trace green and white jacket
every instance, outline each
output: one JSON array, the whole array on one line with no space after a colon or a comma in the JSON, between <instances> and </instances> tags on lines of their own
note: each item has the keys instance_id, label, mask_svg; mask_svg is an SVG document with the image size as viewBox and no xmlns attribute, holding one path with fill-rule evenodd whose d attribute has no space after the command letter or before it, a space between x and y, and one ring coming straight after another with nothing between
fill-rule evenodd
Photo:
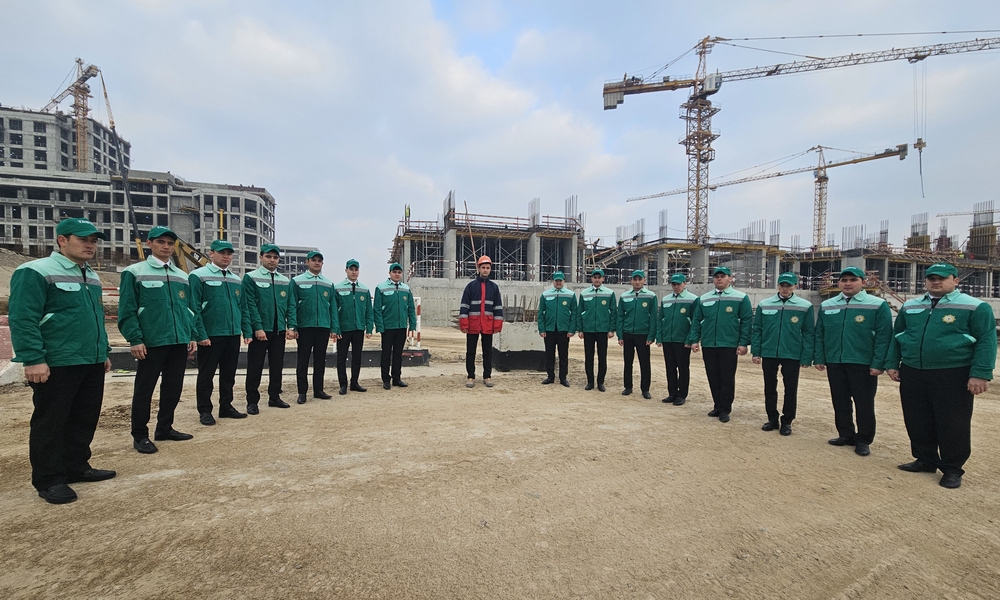
<instances>
[{"instance_id":1,"label":"green and white jacket","mask_svg":"<svg viewBox=\"0 0 1000 600\"><path fill-rule=\"evenodd\" d=\"M245 274L243 278L243 288L245 307L243 319L243 326L245 338L248 330L251 334L261 329L265 332L295 330L297 326L295 302L291 290L291 280L276 271L272 273L263 267L259 268Z\"/></svg>"},{"instance_id":2,"label":"green and white jacket","mask_svg":"<svg viewBox=\"0 0 1000 600\"><path fill-rule=\"evenodd\" d=\"M656 342L661 343L685 343L689 334L693 316L696 308L700 302L699 297L686 289L678 295L671 293L664 296L660 302L660 316Z\"/></svg>"},{"instance_id":3,"label":"green and white jacket","mask_svg":"<svg viewBox=\"0 0 1000 600\"><path fill-rule=\"evenodd\" d=\"M821 365L842 363L868 365L871 369L884 370L887 355L892 336L892 316L888 305L883 299L868 294L863 290L849 299L842 293L823 302L820 308L815 331L814 364Z\"/></svg>"},{"instance_id":4,"label":"green and white jacket","mask_svg":"<svg viewBox=\"0 0 1000 600\"><path fill-rule=\"evenodd\" d=\"M564 285L563 289L558 289L553 286L543 292L540 299L537 317L538 333L552 332L556 331L570 333L576 333L577 309L576 294Z\"/></svg>"},{"instance_id":5,"label":"green and white jacket","mask_svg":"<svg viewBox=\"0 0 1000 600\"><path fill-rule=\"evenodd\" d=\"M242 331L243 312L242 283L240 277L228 270L224 271L211 263L191 272L188 278L191 290L190 299L190 307L194 315L195 338L200 342L211 337L244 335L249 338L253 333Z\"/></svg>"},{"instance_id":6,"label":"green and white jacket","mask_svg":"<svg viewBox=\"0 0 1000 600\"><path fill-rule=\"evenodd\" d=\"M375 331L382 332L392 329L401 329L416 330L416 312L412 292L408 285L402 282L397 283L388 278L377 285L374 296L373 310Z\"/></svg>"},{"instance_id":7,"label":"green and white jacket","mask_svg":"<svg viewBox=\"0 0 1000 600\"><path fill-rule=\"evenodd\" d=\"M190 309L190 288L188 274L172 264L164 265L151 255L147 260L127 267L121 274L119 291L118 328L131 346L142 344L148 347L156 347L188 343L196 340L194 312Z\"/></svg>"},{"instance_id":8,"label":"green and white jacket","mask_svg":"<svg viewBox=\"0 0 1000 600\"><path fill-rule=\"evenodd\" d=\"M750 345L751 341L753 312L749 298L746 294L730 286L720 293L716 289L702 295L696 308L687 342L691 344L699 343L705 347L734 348Z\"/></svg>"},{"instance_id":9,"label":"green and white jacket","mask_svg":"<svg viewBox=\"0 0 1000 600\"><path fill-rule=\"evenodd\" d=\"M617 328L616 334L619 340L623 339L625 333L636 335L645 335L648 342L655 342L657 330L657 297L655 293L644 287L636 293L632 288L622 294L618 305Z\"/></svg>"},{"instance_id":10,"label":"green and white jacket","mask_svg":"<svg viewBox=\"0 0 1000 600\"><path fill-rule=\"evenodd\" d=\"M367 334L372 334L374 322L371 293L367 287L358 280L352 288L352 282L346 278L335 285L334 294L334 299L337 305L340 330L334 329L334 333L341 334L345 332L362 330Z\"/></svg>"},{"instance_id":11,"label":"green and white jacket","mask_svg":"<svg viewBox=\"0 0 1000 600\"><path fill-rule=\"evenodd\" d=\"M291 287L295 306L296 326L300 328L325 328L333 331L335 322L339 326L339 321L333 295L333 282L321 274L315 275L308 271L293 278Z\"/></svg>"},{"instance_id":12,"label":"green and white jacket","mask_svg":"<svg viewBox=\"0 0 1000 600\"><path fill-rule=\"evenodd\" d=\"M754 316L751 347L753 357L788 359L798 360L801 365L808 366L812 364L814 345L814 320L812 303L793 294L787 300L782 300L779 294L760 301Z\"/></svg>"},{"instance_id":13,"label":"green and white jacket","mask_svg":"<svg viewBox=\"0 0 1000 600\"><path fill-rule=\"evenodd\" d=\"M616 331L617 309L616 295L614 291L602 285L599 289L591 285L581 291L578 302L576 331L587 333L607 333Z\"/></svg>"}]
</instances>

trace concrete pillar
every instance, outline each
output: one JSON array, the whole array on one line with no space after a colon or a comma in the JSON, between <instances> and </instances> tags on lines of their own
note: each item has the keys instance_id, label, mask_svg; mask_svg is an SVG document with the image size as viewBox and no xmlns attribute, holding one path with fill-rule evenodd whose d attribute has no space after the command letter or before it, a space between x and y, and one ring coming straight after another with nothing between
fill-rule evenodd
<instances>
[{"instance_id":1,"label":"concrete pillar","mask_svg":"<svg viewBox=\"0 0 1000 600\"><path fill-rule=\"evenodd\" d=\"M697 250L692 251L690 260L691 266L691 275L690 279L691 283L699 284L708 283L712 277L709 272L709 249L707 246Z\"/></svg>"},{"instance_id":2,"label":"concrete pillar","mask_svg":"<svg viewBox=\"0 0 1000 600\"><path fill-rule=\"evenodd\" d=\"M916 294L916 288L917 278L916 280L917 263L911 262L909 264L908 281L908 287L905 293L910 294Z\"/></svg>"},{"instance_id":3,"label":"concrete pillar","mask_svg":"<svg viewBox=\"0 0 1000 600\"><path fill-rule=\"evenodd\" d=\"M880 271L879 276L881 281L886 282L888 278L889 270L889 258L887 257L881 261Z\"/></svg>"},{"instance_id":4,"label":"concrete pillar","mask_svg":"<svg viewBox=\"0 0 1000 600\"><path fill-rule=\"evenodd\" d=\"M777 278L780 273L780 255L775 254L771 256L766 256L766 263L765 272L769 271L774 275L769 283L765 278L765 282L762 287L768 288L777 286Z\"/></svg>"},{"instance_id":5,"label":"concrete pillar","mask_svg":"<svg viewBox=\"0 0 1000 600\"><path fill-rule=\"evenodd\" d=\"M443 258L444 278L452 280L456 278L457 264L457 243L456 230L450 229L445 232Z\"/></svg>"},{"instance_id":6,"label":"concrete pillar","mask_svg":"<svg viewBox=\"0 0 1000 600\"><path fill-rule=\"evenodd\" d=\"M565 274L567 283L573 283L577 282L577 274L579 266L578 238L575 235L564 243L564 253L568 253L569 259L569 272Z\"/></svg>"},{"instance_id":7,"label":"concrete pillar","mask_svg":"<svg viewBox=\"0 0 1000 600\"><path fill-rule=\"evenodd\" d=\"M528 240L526 262L527 260L528 277L528 281L539 282L540 266L540 240L537 233L532 233Z\"/></svg>"},{"instance_id":8,"label":"concrete pillar","mask_svg":"<svg viewBox=\"0 0 1000 600\"><path fill-rule=\"evenodd\" d=\"M992 298L993 296L992 292L993 286L994 270L986 270L986 288L985 292L983 296L987 298Z\"/></svg>"},{"instance_id":9,"label":"concrete pillar","mask_svg":"<svg viewBox=\"0 0 1000 600\"><path fill-rule=\"evenodd\" d=\"M412 255L412 240L404 240L402 251L401 264L403 267L405 274L409 275L411 271Z\"/></svg>"},{"instance_id":10,"label":"concrete pillar","mask_svg":"<svg viewBox=\"0 0 1000 600\"><path fill-rule=\"evenodd\" d=\"M661 286L669 284L669 278L672 274L671 268L669 262L669 250L665 249L661 249L656 251L657 263L657 284Z\"/></svg>"}]
</instances>

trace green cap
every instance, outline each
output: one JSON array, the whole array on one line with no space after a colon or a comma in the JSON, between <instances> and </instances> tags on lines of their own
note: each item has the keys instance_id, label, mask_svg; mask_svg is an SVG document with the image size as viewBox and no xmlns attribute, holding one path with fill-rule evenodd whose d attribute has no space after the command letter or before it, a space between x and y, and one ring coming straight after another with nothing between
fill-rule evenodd
<instances>
[{"instance_id":1,"label":"green cap","mask_svg":"<svg viewBox=\"0 0 1000 600\"><path fill-rule=\"evenodd\" d=\"M687 279L683 273L676 273L670 277L669 282L672 283L686 283Z\"/></svg>"},{"instance_id":2,"label":"green cap","mask_svg":"<svg viewBox=\"0 0 1000 600\"><path fill-rule=\"evenodd\" d=\"M401 265L397 262L393 262L389 267L389 272L391 272L397 270L401 271L403 270Z\"/></svg>"},{"instance_id":3,"label":"green cap","mask_svg":"<svg viewBox=\"0 0 1000 600\"><path fill-rule=\"evenodd\" d=\"M70 218L62 219L58 224L56 230L57 236L62 236L75 235L79 237L87 237L91 235L96 235L103 240L108 240L107 236L102 232L98 231L95 225L89 220L82 218Z\"/></svg>"},{"instance_id":4,"label":"green cap","mask_svg":"<svg viewBox=\"0 0 1000 600\"><path fill-rule=\"evenodd\" d=\"M601 269L598 268L593 270L591 276L599 276L603 277L605 272Z\"/></svg>"},{"instance_id":5,"label":"green cap","mask_svg":"<svg viewBox=\"0 0 1000 600\"><path fill-rule=\"evenodd\" d=\"M309 251L306 256L306 260L313 259L311 258L318 257L322 260L324 258L321 252L320 252L316 250L312 250L314 251Z\"/></svg>"},{"instance_id":6,"label":"green cap","mask_svg":"<svg viewBox=\"0 0 1000 600\"><path fill-rule=\"evenodd\" d=\"M779 275L777 282L779 284L786 283L794 286L798 284L798 278L796 274L792 272L786 272Z\"/></svg>"},{"instance_id":7,"label":"green cap","mask_svg":"<svg viewBox=\"0 0 1000 600\"><path fill-rule=\"evenodd\" d=\"M220 251L227 250L234 251L233 245L227 240L216 240L211 243L210 248L213 251L219 252Z\"/></svg>"},{"instance_id":8,"label":"green cap","mask_svg":"<svg viewBox=\"0 0 1000 600\"><path fill-rule=\"evenodd\" d=\"M259 254L263 255L269 252L274 252L280 254L281 250L276 244L270 243L266 243L268 244L264 244L260 247Z\"/></svg>"},{"instance_id":9,"label":"green cap","mask_svg":"<svg viewBox=\"0 0 1000 600\"><path fill-rule=\"evenodd\" d=\"M637 277L641 278L645 278L645 274L643 270L634 270L631 275L631 278L635 278Z\"/></svg>"},{"instance_id":10,"label":"green cap","mask_svg":"<svg viewBox=\"0 0 1000 600\"><path fill-rule=\"evenodd\" d=\"M839 278L842 278L846 276L852 276L864 279L865 275L864 271L858 267L854 266L850 266L842 270L840 274Z\"/></svg>"},{"instance_id":11,"label":"green cap","mask_svg":"<svg viewBox=\"0 0 1000 600\"><path fill-rule=\"evenodd\" d=\"M346 263L346 268L348 269L352 267L356 267L360 268L360 266L359 262L355 259L349 259Z\"/></svg>"},{"instance_id":12,"label":"green cap","mask_svg":"<svg viewBox=\"0 0 1000 600\"><path fill-rule=\"evenodd\" d=\"M557 271L553 273L552 277L552 281L565 280L565 278L564 273L560 271Z\"/></svg>"},{"instance_id":13,"label":"green cap","mask_svg":"<svg viewBox=\"0 0 1000 600\"><path fill-rule=\"evenodd\" d=\"M722 273L728 276L732 276L732 272L728 267L724 266L718 266L712 272L713 276L719 273Z\"/></svg>"},{"instance_id":14,"label":"green cap","mask_svg":"<svg viewBox=\"0 0 1000 600\"><path fill-rule=\"evenodd\" d=\"M170 236L175 240L179 238L173 231L166 227L162 226L156 226L150 230L147 236L147 240L153 240L165 236Z\"/></svg>"},{"instance_id":15,"label":"green cap","mask_svg":"<svg viewBox=\"0 0 1000 600\"><path fill-rule=\"evenodd\" d=\"M948 277L950 275L957 277L958 275L958 269L953 265L946 263L936 263L926 268L925 277L928 277L934 275L944 278Z\"/></svg>"}]
</instances>

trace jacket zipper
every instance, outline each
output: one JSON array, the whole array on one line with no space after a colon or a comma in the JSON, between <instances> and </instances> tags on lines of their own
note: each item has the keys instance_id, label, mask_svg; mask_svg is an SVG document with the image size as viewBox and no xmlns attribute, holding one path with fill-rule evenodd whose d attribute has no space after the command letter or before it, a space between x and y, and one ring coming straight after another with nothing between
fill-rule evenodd
<instances>
[{"instance_id":1,"label":"jacket zipper","mask_svg":"<svg viewBox=\"0 0 1000 600\"><path fill-rule=\"evenodd\" d=\"M81 275L83 279L83 290L85 291L90 303L92 311L95 316L95 320L97 339L97 343L95 359L100 355L100 342L101 338L100 333L102 325L100 320L103 315L103 309L100 315L98 315L94 302L88 287L86 274L81 270Z\"/></svg>"},{"instance_id":2,"label":"jacket zipper","mask_svg":"<svg viewBox=\"0 0 1000 600\"><path fill-rule=\"evenodd\" d=\"M927 328L931 319L931 315L934 309L934 307L930 308L926 319L924 325L921 336L918 356L919 354L920 369L923 369L923 344L926 333Z\"/></svg>"},{"instance_id":3,"label":"jacket zipper","mask_svg":"<svg viewBox=\"0 0 1000 600\"><path fill-rule=\"evenodd\" d=\"M169 297L171 318L175 332L175 339L180 339L179 332L177 328L177 322L174 310L173 294L170 286L169 265L165 265L164 270L166 279L166 283L165 287Z\"/></svg>"}]
</instances>

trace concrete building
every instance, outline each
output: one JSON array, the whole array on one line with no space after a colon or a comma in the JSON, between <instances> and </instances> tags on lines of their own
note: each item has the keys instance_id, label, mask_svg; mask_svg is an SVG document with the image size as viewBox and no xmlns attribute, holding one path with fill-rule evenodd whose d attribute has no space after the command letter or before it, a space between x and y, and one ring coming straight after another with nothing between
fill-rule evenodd
<instances>
[{"instance_id":1,"label":"concrete building","mask_svg":"<svg viewBox=\"0 0 1000 600\"><path fill-rule=\"evenodd\" d=\"M306 255L312 251L320 251L315 247L281 246L281 256L279 264L277 268L278 272L289 277L293 277L303 273L307 270L306 263ZM334 277L328 273L325 275L331 279L340 280L336 275L340 271L333 269Z\"/></svg>"}]
</instances>

